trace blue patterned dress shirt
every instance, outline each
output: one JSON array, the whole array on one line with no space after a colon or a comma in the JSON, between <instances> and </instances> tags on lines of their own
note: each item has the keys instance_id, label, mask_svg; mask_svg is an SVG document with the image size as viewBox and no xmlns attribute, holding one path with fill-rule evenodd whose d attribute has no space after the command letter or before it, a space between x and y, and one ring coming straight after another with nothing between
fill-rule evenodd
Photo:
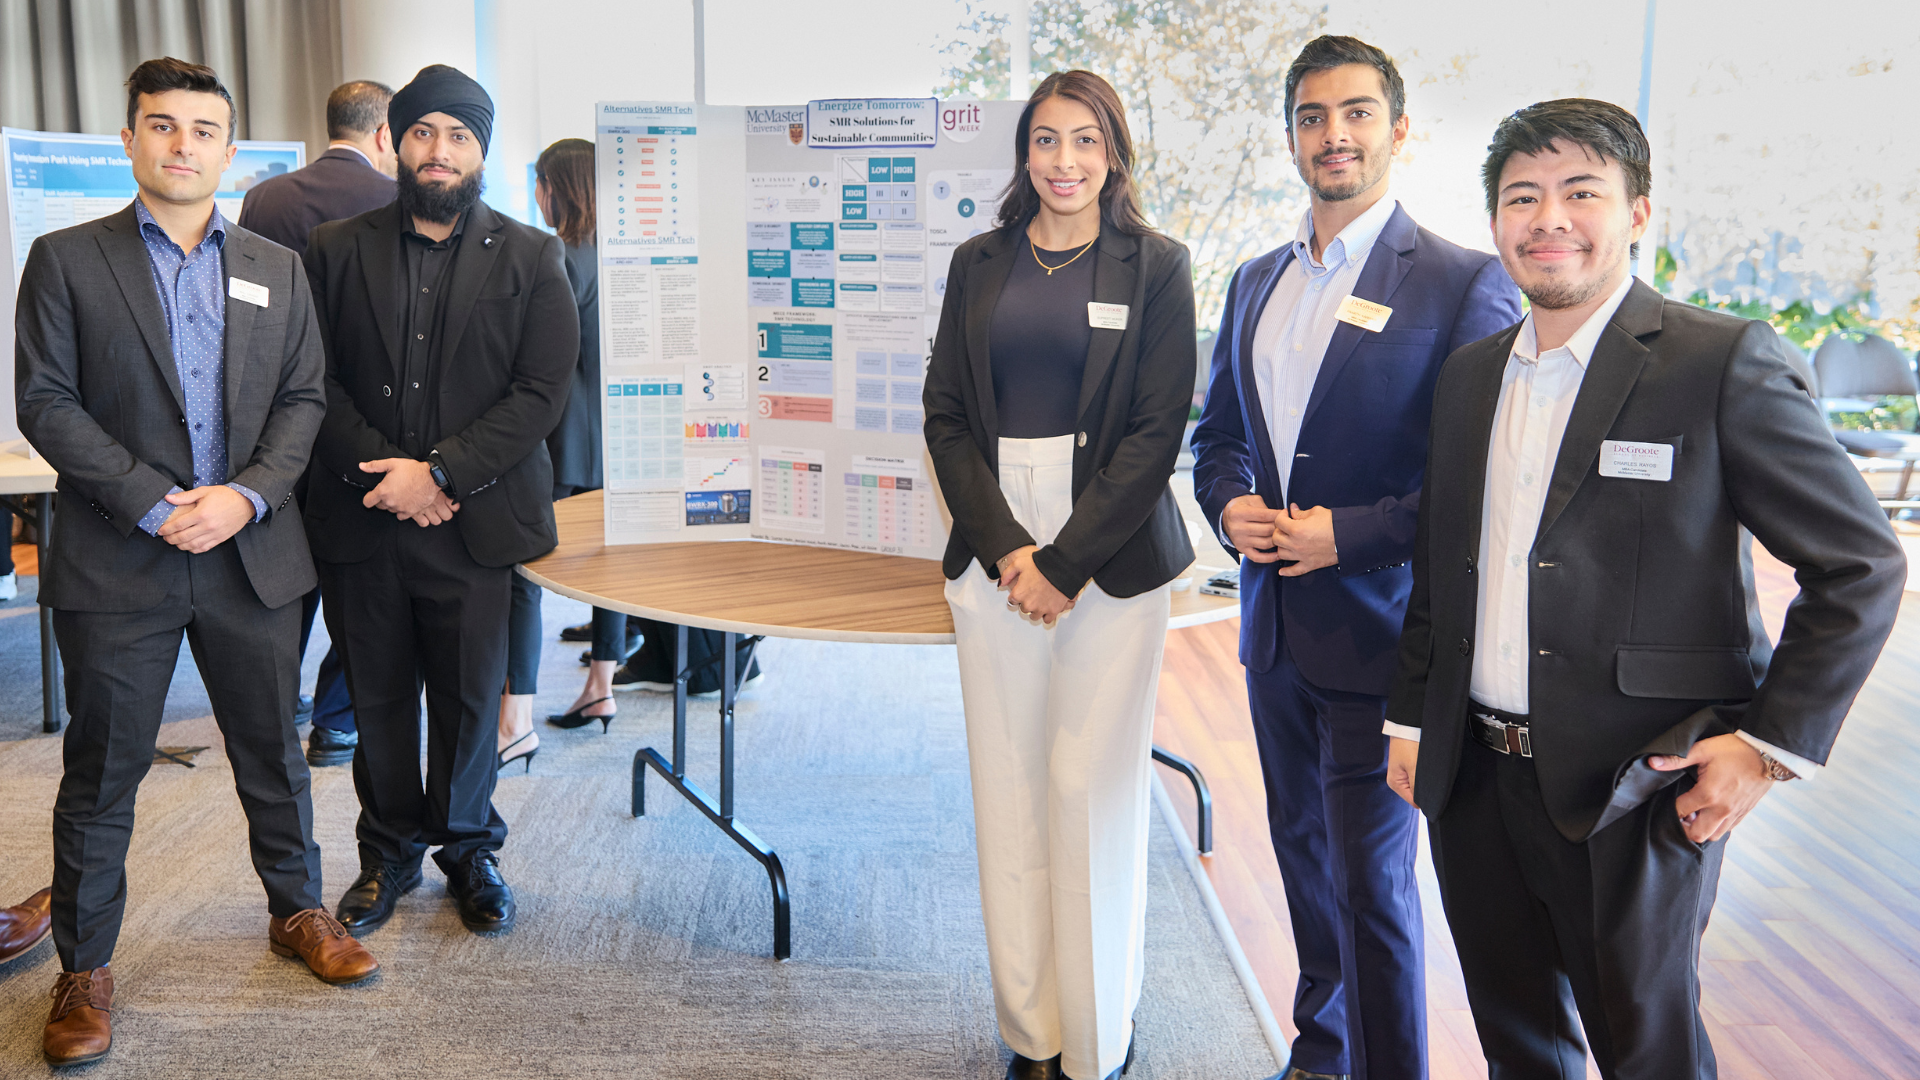
<instances>
[{"instance_id":1,"label":"blue patterned dress shirt","mask_svg":"<svg viewBox=\"0 0 1920 1080\"><path fill-rule=\"evenodd\" d=\"M133 202L156 290L165 312L173 362L185 400L184 412L190 442L196 488L223 482L228 474L224 396L224 301L222 252L228 226L216 205L202 241L190 253L181 251L138 198ZM176 507L162 499L137 524L154 536ZM241 484L226 484L253 503L257 523L268 510L261 496ZM182 491L176 484L168 494Z\"/></svg>"}]
</instances>

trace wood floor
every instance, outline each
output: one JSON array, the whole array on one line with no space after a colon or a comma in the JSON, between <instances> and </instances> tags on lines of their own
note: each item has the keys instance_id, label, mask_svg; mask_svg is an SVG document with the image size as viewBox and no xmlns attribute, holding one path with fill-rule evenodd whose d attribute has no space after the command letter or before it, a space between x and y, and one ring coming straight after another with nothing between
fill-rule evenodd
<instances>
[{"instance_id":1,"label":"wood floor","mask_svg":"<svg viewBox=\"0 0 1920 1080\"><path fill-rule=\"evenodd\" d=\"M1795 782L1771 793L1731 840L1715 913L1703 947L1703 1007L1724 1080L1920 1080L1920 749L1914 737L1913 704L1920 695L1920 594L1909 593L1903 615L1823 774L1814 782ZM1291 1038L1290 1008L1297 974L1282 886L1266 830L1263 793L1236 648L1238 620L1171 633L1158 704L1156 743L1199 764L1216 800L1215 853L1203 861L1277 1018ZM1419 871L1427 922L1431 1080L1487 1077L1423 839ZM1786 604L1797 591L1786 567L1757 551L1759 592L1771 632L1776 636ZM1162 777L1191 826L1192 796L1182 777L1164 770Z\"/></svg>"}]
</instances>

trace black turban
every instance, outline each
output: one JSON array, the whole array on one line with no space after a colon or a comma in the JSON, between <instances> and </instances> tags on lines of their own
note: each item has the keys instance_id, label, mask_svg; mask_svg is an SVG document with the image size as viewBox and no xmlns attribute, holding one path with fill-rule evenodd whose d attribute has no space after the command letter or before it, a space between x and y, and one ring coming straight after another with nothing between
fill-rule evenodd
<instances>
[{"instance_id":1,"label":"black turban","mask_svg":"<svg viewBox=\"0 0 1920 1080\"><path fill-rule=\"evenodd\" d=\"M493 102L483 87L476 81L453 67L435 64L421 69L411 82L394 94L389 104L389 126L397 145L409 127L425 115L436 112L444 113L463 123L478 140L484 156L488 148L494 114Z\"/></svg>"}]
</instances>

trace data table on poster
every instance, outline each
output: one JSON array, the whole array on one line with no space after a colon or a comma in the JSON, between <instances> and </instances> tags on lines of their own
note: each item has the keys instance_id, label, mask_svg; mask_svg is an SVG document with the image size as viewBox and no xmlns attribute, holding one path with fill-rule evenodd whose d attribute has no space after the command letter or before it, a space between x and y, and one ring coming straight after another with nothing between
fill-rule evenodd
<instances>
[{"instance_id":1,"label":"data table on poster","mask_svg":"<svg viewBox=\"0 0 1920 1080\"><path fill-rule=\"evenodd\" d=\"M850 535L862 542L888 551L927 546L933 542L934 511L930 486L921 476L916 462L857 456L853 460L853 470L843 474L843 517Z\"/></svg>"},{"instance_id":2,"label":"data table on poster","mask_svg":"<svg viewBox=\"0 0 1920 1080\"><path fill-rule=\"evenodd\" d=\"M824 456L816 451L790 448L766 447L760 451L760 516L762 520L778 524L782 528L816 532L825 530Z\"/></svg>"}]
</instances>

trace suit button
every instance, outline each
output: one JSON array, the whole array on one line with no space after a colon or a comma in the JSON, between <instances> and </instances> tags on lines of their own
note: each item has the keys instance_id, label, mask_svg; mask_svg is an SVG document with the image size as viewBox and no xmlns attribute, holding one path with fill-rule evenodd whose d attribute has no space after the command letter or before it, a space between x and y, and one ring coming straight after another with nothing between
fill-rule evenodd
<instances>
[{"instance_id":1,"label":"suit button","mask_svg":"<svg viewBox=\"0 0 1920 1080\"><path fill-rule=\"evenodd\" d=\"M1079 432L1077 438L1077 447L1085 447L1087 443L1087 434L1084 432Z\"/></svg>"},{"instance_id":2,"label":"suit button","mask_svg":"<svg viewBox=\"0 0 1920 1080\"><path fill-rule=\"evenodd\" d=\"M1458 647L1459 651L1462 656L1467 656L1471 655L1472 647L1470 640L1463 638L1460 642Z\"/></svg>"},{"instance_id":3,"label":"suit button","mask_svg":"<svg viewBox=\"0 0 1920 1080\"><path fill-rule=\"evenodd\" d=\"M390 397L392 396L392 391L390 385L383 385L383 395Z\"/></svg>"}]
</instances>

